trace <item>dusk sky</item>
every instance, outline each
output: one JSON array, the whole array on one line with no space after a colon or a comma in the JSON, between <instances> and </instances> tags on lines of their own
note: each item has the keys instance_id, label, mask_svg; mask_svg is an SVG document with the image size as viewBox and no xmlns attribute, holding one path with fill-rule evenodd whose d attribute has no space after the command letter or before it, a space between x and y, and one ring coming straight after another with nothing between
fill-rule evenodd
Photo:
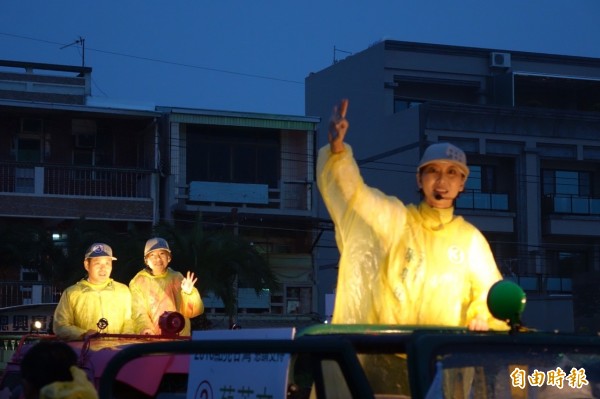
<instances>
[{"instance_id":1,"label":"dusk sky","mask_svg":"<svg viewBox=\"0 0 600 399\"><path fill-rule=\"evenodd\" d=\"M294 115L304 115L304 77L333 64L335 46L337 59L359 52L384 39L488 48L497 50L537 52L600 58L600 0L511 0L497 1L475 0L388 0L384 1L370 0L333 1L323 0L220 0L161 0L78 0L0 0L0 59L81 66L83 60L82 46L75 41L85 39L85 65L93 69L92 96L116 102Z\"/></svg>"}]
</instances>

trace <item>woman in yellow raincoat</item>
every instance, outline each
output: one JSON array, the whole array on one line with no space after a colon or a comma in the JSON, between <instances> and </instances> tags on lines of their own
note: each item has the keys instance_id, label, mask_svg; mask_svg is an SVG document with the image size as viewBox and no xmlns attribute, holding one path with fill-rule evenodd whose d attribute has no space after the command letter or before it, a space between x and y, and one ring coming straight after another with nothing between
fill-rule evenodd
<instances>
[{"instance_id":1,"label":"woman in yellow raincoat","mask_svg":"<svg viewBox=\"0 0 600 399\"><path fill-rule=\"evenodd\" d=\"M164 312L176 311L182 314L185 320L185 325L180 334L187 336L191 334L190 319L203 313L204 307L198 289L193 286L197 280L192 273L188 271L185 277L179 272L175 271L168 267L171 260L171 251L166 240L157 237L148 240L145 246L144 257L146 268L137 273L129 285L132 296L132 305L135 331L140 334L161 335L161 330L159 324L160 318Z\"/></svg>"},{"instance_id":2,"label":"woman in yellow raincoat","mask_svg":"<svg viewBox=\"0 0 600 399\"><path fill-rule=\"evenodd\" d=\"M462 326L474 330L486 330L490 327L506 330L506 325L490 316L486 302L488 290L501 277L486 239L475 227L454 213L454 201L463 189L469 173L464 152L450 143L436 143L427 148L417 170L417 184L424 198L419 205L406 205L397 198L386 195L366 185L363 181L349 145L343 143L349 124L345 117L349 101L343 100L334 110L329 129L329 144L320 150L317 165L317 183L325 203L335 225L336 240L340 253L339 269L333 323L426 325L437 326Z\"/></svg>"}]
</instances>

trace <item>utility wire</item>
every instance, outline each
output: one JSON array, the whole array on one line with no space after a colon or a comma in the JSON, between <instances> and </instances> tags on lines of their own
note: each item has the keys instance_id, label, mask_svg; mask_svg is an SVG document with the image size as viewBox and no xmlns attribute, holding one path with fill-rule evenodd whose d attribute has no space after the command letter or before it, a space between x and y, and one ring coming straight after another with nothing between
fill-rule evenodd
<instances>
[{"instance_id":1,"label":"utility wire","mask_svg":"<svg viewBox=\"0 0 600 399\"><path fill-rule=\"evenodd\" d=\"M201 66L190 64L171 61L148 57L126 54L113 51L91 48L86 46L86 50L111 55L147 61L169 65L216 72L234 75L247 77L295 84L304 85L304 82L295 80L279 78L263 75L246 73L223 69ZM30 37L26 36L0 32L0 35L21 39L41 42L56 45L63 46L66 44L47 40Z\"/></svg>"}]
</instances>

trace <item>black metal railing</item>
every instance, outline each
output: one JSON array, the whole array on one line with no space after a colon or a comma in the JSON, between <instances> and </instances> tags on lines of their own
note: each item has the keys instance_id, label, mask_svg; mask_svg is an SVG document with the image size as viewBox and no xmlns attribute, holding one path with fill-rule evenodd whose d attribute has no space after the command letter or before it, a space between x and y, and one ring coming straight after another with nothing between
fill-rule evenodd
<instances>
[{"instance_id":1,"label":"black metal railing","mask_svg":"<svg viewBox=\"0 0 600 399\"><path fill-rule=\"evenodd\" d=\"M508 279L518 284L524 291L534 293L561 294L572 294L573 289L572 284L572 278L553 275L541 274L530 274L528 275L521 275L505 276L505 279Z\"/></svg>"},{"instance_id":2,"label":"black metal railing","mask_svg":"<svg viewBox=\"0 0 600 399\"><path fill-rule=\"evenodd\" d=\"M152 171L115 168L43 165L7 163L0 163L0 192L7 193L26 193L42 195L99 197L128 198L151 198L152 182Z\"/></svg>"},{"instance_id":3,"label":"black metal railing","mask_svg":"<svg viewBox=\"0 0 600 399\"><path fill-rule=\"evenodd\" d=\"M584 197L575 195L559 194L549 194L544 196L543 201L544 211L548 213L586 215L600 215L600 198Z\"/></svg>"},{"instance_id":4,"label":"black metal railing","mask_svg":"<svg viewBox=\"0 0 600 399\"><path fill-rule=\"evenodd\" d=\"M505 193L491 193L472 190L465 190L458 198L456 202L456 207L463 209L493 210L500 211L509 211L509 196Z\"/></svg>"},{"instance_id":5,"label":"black metal railing","mask_svg":"<svg viewBox=\"0 0 600 399\"><path fill-rule=\"evenodd\" d=\"M2 281L0 284L0 308L22 305L58 302L61 292L57 287L52 284L46 282L30 281Z\"/></svg>"}]
</instances>

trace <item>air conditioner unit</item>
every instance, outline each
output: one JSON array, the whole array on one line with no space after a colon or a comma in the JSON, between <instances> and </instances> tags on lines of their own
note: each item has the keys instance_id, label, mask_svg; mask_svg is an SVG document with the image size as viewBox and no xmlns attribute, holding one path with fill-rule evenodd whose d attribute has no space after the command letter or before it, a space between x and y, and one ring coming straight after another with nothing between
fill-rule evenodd
<instances>
[{"instance_id":1,"label":"air conditioner unit","mask_svg":"<svg viewBox=\"0 0 600 399\"><path fill-rule=\"evenodd\" d=\"M491 53L490 54L490 67L503 68L510 68L511 66L511 57L510 53L498 52L493 52Z\"/></svg>"}]
</instances>

